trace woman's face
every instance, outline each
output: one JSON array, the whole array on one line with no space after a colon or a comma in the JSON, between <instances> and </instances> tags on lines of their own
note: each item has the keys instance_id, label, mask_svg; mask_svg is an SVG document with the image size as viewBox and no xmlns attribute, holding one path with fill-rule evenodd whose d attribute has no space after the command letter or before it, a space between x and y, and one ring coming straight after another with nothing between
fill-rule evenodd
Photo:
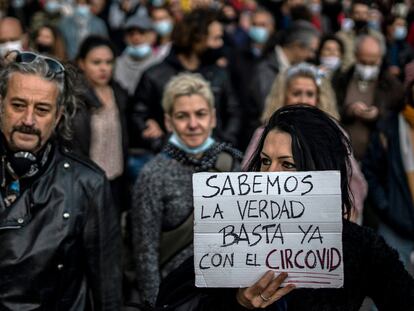
<instances>
[{"instance_id":1,"label":"woman's face","mask_svg":"<svg viewBox=\"0 0 414 311\"><path fill-rule=\"evenodd\" d=\"M209 136L216 124L215 110L210 108L206 100L199 95L194 94L189 96L181 96L175 99L171 115L166 115L166 122L167 128L171 131L175 131L183 143L190 148L195 148L203 144Z\"/></svg>"},{"instance_id":2,"label":"woman's face","mask_svg":"<svg viewBox=\"0 0 414 311\"><path fill-rule=\"evenodd\" d=\"M36 43L48 46L52 46L53 45L55 40L54 35L51 29L47 27L42 27L39 31L36 39Z\"/></svg>"},{"instance_id":3,"label":"woman's face","mask_svg":"<svg viewBox=\"0 0 414 311\"><path fill-rule=\"evenodd\" d=\"M336 41L332 40L327 40L324 44L320 52L320 56L323 57L341 57L341 52L339 44Z\"/></svg>"},{"instance_id":4,"label":"woman's face","mask_svg":"<svg viewBox=\"0 0 414 311\"><path fill-rule=\"evenodd\" d=\"M271 130L267 135L260 155L261 159L261 163L260 172L296 171L296 168L292 153L292 147L291 149L292 140L290 134L277 130Z\"/></svg>"},{"instance_id":5,"label":"woman's face","mask_svg":"<svg viewBox=\"0 0 414 311\"><path fill-rule=\"evenodd\" d=\"M108 84L112 76L114 56L110 48L106 46L102 46L91 49L84 59L79 61L79 67L83 70L86 77L91 84L95 86L104 86Z\"/></svg>"},{"instance_id":6,"label":"woman's face","mask_svg":"<svg viewBox=\"0 0 414 311\"><path fill-rule=\"evenodd\" d=\"M305 77L298 77L293 79L292 79L288 85L285 102L286 105L290 105L305 104L313 106L317 105L318 96L317 87L313 79Z\"/></svg>"}]
</instances>

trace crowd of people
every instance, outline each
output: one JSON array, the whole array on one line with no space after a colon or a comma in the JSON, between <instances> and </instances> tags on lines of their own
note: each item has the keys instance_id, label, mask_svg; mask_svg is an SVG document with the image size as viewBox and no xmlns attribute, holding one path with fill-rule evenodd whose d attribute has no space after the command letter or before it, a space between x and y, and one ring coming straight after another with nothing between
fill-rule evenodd
<instances>
[{"instance_id":1,"label":"crowd of people","mask_svg":"<svg viewBox=\"0 0 414 311\"><path fill-rule=\"evenodd\" d=\"M414 5L411 1L358 0L0 0L0 241L0 310L240 310L263 308L270 310L359 310L366 297L373 299L372 310L411 310L414 305ZM280 287L288 275L267 273L250 287L238 289L199 289L194 287L193 246L193 172L270 171L337 170L341 172L344 262L344 286L340 289L297 289L292 285Z\"/></svg>"}]
</instances>

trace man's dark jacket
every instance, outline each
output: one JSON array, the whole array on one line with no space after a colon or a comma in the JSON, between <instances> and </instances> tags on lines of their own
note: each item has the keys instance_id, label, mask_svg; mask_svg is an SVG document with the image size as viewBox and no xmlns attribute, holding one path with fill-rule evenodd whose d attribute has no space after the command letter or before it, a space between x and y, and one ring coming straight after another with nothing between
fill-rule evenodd
<instances>
[{"instance_id":1,"label":"man's dark jacket","mask_svg":"<svg viewBox=\"0 0 414 311\"><path fill-rule=\"evenodd\" d=\"M50 155L50 162L41 175L34 180L30 187L23 191L16 201L8 208L4 207L3 198L0 198L1 211L0 216L0 310L45 310L50 311L81 310L98 310L121 310L120 236L118 213L112 202L109 185L103 172L87 160L81 160L66 151L56 150Z\"/></svg>"}]
</instances>

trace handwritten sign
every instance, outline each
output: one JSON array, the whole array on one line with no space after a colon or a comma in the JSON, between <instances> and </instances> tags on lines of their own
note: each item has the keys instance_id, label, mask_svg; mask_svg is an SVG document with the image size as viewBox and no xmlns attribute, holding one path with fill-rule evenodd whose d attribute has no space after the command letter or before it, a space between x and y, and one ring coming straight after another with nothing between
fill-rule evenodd
<instances>
[{"instance_id":1,"label":"handwritten sign","mask_svg":"<svg viewBox=\"0 0 414 311\"><path fill-rule=\"evenodd\" d=\"M197 173L193 175L194 215L194 261L197 287L248 287L255 283L266 271L287 272L289 275L285 283L292 283L299 287L324 287L337 288L343 286L342 220L340 180L340 171L317 171L319 172L237 173Z\"/></svg>"}]
</instances>

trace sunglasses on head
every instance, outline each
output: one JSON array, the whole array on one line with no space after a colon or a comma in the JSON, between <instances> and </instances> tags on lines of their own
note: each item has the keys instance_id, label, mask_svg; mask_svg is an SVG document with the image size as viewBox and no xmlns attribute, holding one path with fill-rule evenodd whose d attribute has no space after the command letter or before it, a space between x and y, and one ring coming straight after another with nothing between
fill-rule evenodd
<instances>
[{"instance_id":1,"label":"sunglasses on head","mask_svg":"<svg viewBox=\"0 0 414 311\"><path fill-rule=\"evenodd\" d=\"M64 73L65 69L63 65L58 61L56 59L41 55L32 52L28 52L12 51L11 54L16 54L14 61L20 63L31 63L37 60L37 59L41 59L45 61L49 67L49 71L55 76L59 74Z\"/></svg>"}]
</instances>

